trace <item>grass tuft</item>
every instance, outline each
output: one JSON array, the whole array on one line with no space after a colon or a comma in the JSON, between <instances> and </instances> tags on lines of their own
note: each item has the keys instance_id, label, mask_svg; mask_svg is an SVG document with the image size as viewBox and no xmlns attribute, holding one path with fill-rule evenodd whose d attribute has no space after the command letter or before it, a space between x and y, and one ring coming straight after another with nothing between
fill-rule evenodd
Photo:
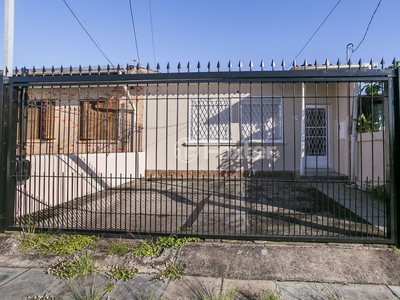
<instances>
[{"instance_id":1,"label":"grass tuft","mask_svg":"<svg viewBox=\"0 0 400 300\"><path fill-rule=\"evenodd\" d=\"M127 281L125 280L131 279L138 273L138 269L134 268L135 269L128 269L122 266L113 266L112 268L107 274L108 277L117 281L120 280Z\"/></svg>"},{"instance_id":2,"label":"grass tuft","mask_svg":"<svg viewBox=\"0 0 400 300\"><path fill-rule=\"evenodd\" d=\"M59 261L59 263L53 267L48 269L47 272L60 278L61 279L72 279L81 276L96 273L96 268L94 262L93 256L87 251L84 253L79 255L75 255L70 261L65 262Z\"/></svg>"},{"instance_id":3,"label":"grass tuft","mask_svg":"<svg viewBox=\"0 0 400 300\"><path fill-rule=\"evenodd\" d=\"M156 277L157 280L160 280L165 281L169 279L176 280L181 280L182 278L182 274L185 268L185 266L184 265L176 264L171 261L166 264L166 268L165 269L159 270L159 273Z\"/></svg>"}]
</instances>

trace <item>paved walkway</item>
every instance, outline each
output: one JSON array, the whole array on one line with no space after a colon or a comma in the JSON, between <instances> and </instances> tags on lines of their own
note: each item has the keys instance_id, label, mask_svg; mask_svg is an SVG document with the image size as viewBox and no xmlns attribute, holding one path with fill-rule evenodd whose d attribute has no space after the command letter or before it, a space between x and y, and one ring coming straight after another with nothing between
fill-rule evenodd
<instances>
[{"instance_id":1,"label":"paved walkway","mask_svg":"<svg viewBox=\"0 0 400 300\"><path fill-rule=\"evenodd\" d=\"M236 280L207 277L184 276L181 281L154 281L154 276L147 274L139 274L130 280L117 282L113 290L105 295L104 299L129 299L215 299L219 295L226 295L237 289L239 299L254 299L264 291L275 292L279 293L281 299L388 299L400 299L400 287L388 285L340 284L319 283L259 280ZM113 282L102 273L72 281L63 281L51 275L46 275L43 269L9 268L0 268L0 289L1 299L27 299L31 297L48 295L58 299L89 299L83 296L101 294L106 286Z\"/></svg>"},{"instance_id":2,"label":"paved walkway","mask_svg":"<svg viewBox=\"0 0 400 300\"><path fill-rule=\"evenodd\" d=\"M57 256L49 255L43 256L31 251L26 252L18 251L15 236L11 235L7 238L0 238L0 299L25 299L36 296L51 295L58 299L83 299L82 294L95 293L103 293L105 288L114 282L104 274L114 264L130 267L136 266L140 271L133 279L126 281L118 281L112 291L106 294L110 299L219 299L214 296L230 292L235 288L241 291L239 299L257 299L253 297L263 291L269 290L278 292L283 299L400 299L400 255L390 247L383 245L306 244L294 243L265 243L210 241L184 244L180 249L167 251L158 257L140 259L109 255L99 247L95 257L97 266L100 271L94 275L70 281L61 280L52 275L46 274L45 270L58 260ZM186 266L182 281L162 281L154 280L156 272L170 260ZM103 238L103 243L112 243L111 239Z\"/></svg>"}]
</instances>

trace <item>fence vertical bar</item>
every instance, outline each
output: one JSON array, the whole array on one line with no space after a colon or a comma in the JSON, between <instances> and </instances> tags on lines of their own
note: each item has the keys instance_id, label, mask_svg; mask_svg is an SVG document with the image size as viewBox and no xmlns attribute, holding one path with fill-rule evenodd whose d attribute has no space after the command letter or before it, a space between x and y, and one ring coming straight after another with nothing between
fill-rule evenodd
<instances>
[{"instance_id":1,"label":"fence vertical bar","mask_svg":"<svg viewBox=\"0 0 400 300\"><path fill-rule=\"evenodd\" d=\"M394 76L393 87L394 97L392 98L393 103L388 104L393 108L394 112L390 115L393 119L393 121L389 123L393 124L393 128L391 136L392 140L391 161L391 174L392 176L390 181L391 183L391 196L392 208L394 208L394 213L390 214L394 217L392 221L394 230L393 235L396 247L400 247L400 188L398 188L396 183L398 183L400 179L400 159L398 158L398 154L400 150L400 77L400 68L396 68L394 71L395 77Z\"/></svg>"}]
</instances>

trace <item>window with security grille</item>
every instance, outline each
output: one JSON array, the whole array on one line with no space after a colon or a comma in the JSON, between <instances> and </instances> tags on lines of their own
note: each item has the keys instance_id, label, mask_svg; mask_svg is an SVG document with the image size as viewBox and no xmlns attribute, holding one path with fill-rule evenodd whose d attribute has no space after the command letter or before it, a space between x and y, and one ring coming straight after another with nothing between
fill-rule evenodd
<instances>
[{"instance_id":1,"label":"window with security grille","mask_svg":"<svg viewBox=\"0 0 400 300\"><path fill-rule=\"evenodd\" d=\"M28 101L25 111L26 116L25 121L26 128L25 129L27 139L35 140L36 139L50 140L55 138L54 134L55 120L55 102L48 100L41 101Z\"/></svg>"},{"instance_id":2,"label":"window with security grille","mask_svg":"<svg viewBox=\"0 0 400 300\"><path fill-rule=\"evenodd\" d=\"M190 141L226 141L230 139L230 108L229 99L191 99L190 104Z\"/></svg>"},{"instance_id":3,"label":"window with security grille","mask_svg":"<svg viewBox=\"0 0 400 300\"><path fill-rule=\"evenodd\" d=\"M81 111L80 130L80 140L105 140L116 139L118 134L118 123L116 105L115 101L82 101L80 104Z\"/></svg>"},{"instance_id":4,"label":"window with security grille","mask_svg":"<svg viewBox=\"0 0 400 300\"><path fill-rule=\"evenodd\" d=\"M282 98L252 97L243 99L242 98L240 107L241 111L241 141L282 141Z\"/></svg>"}]
</instances>

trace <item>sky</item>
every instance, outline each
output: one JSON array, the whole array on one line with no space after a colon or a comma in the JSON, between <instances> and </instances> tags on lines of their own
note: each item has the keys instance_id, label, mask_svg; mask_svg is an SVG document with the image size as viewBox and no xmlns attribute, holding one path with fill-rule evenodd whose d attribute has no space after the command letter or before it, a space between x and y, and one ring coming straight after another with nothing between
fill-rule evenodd
<instances>
[{"instance_id":1,"label":"sky","mask_svg":"<svg viewBox=\"0 0 400 300\"><path fill-rule=\"evenodd\" d=\"M382 0L371 23L364 41L360 44L379 0L236 0L130 0L19 0L15 0L13 67L32 68L70 66L125 65L140 63L144 68L148 63L153 70L158 62L165 73L167 64L171 64L171 72L175 72L179 61L184 69L189 61L194 72L199 61L204 72L208 63L215 72L218 60L224 70L230 62L237 71L239 60L244 64L242 70L248 70L250 60L254 65L253 70L259 69L260 61L264 60L266 69L270 69L271 60L275 60L277 67L285 60L288 66L297 55L297 64L302 64L305 59L312 64L317 60L321 65L327 58L331 64L340 59L342 63L346 61L346 46L350 43L359 48L354 52L350 49L349 54L353 62L374 60L380 62L383 56L388 66L395 56L400 59L400 16L400 0ZM91 37L84 31L67 6L72 9ZM0 14L4 25L4 3L0 8ZM335 6L336 7L322 26L321 25ZM130 6L131 4L135 31L133 27ZM5 49L2 45L0 52L2 58ZM4 45L4 29L0 37ZM96 46L91 39L96 41L101 51ZM4 63L1 59L0 70ZM301 51L308 41L308 45Z\"/></svg>"}]
</instances>

